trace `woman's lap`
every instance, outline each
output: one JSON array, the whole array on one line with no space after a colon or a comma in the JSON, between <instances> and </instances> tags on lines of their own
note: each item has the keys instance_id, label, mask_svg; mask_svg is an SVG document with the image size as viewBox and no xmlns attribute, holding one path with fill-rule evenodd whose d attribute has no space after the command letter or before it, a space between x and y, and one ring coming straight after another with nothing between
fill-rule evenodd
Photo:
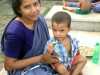
<instances>
[{"instance_id":1,"label":"woman's lap","mask_svg":"<svg viewBox=\"0 0 100 75\"><path fill-rule=\"evenodd\" d=\"M22 75L55 75L55 73L54 73L52 68L46 65L41 65L41 66L34 69L30 69L28 72L27 70L25 74L23 73Z\"/></svg>"},{"instance_id":2,"label":"woman's lap","mask_svg":"<svg viewBox=\"0 0 100 75\"><path fill-rule=\"evenodd\" d=\"M23 70L18 70L18 71L8 72L8 75L57 75L54 70L49 66L48 65L41 65L37 67L34 66L34 67L31 67ZM35 67L35 68L34 67Z\"/></svg>"}]
</instances>

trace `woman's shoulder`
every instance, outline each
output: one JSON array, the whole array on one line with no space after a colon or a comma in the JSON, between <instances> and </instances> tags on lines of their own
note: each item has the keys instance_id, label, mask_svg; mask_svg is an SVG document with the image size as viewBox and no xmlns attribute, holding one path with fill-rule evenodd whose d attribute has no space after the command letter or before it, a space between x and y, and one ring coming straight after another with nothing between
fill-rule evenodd
<instances>
[{"instance_id":1,"label":"woman's shoulder","mask_svg":"<svg viewBox=\"0 0 100 75\"><path fill-rule=\"evenodd\" d=\"M10 21L7 25L6 32L8 33L12 33L13 34L14 33L15 34L23 32L23 27L24 25L20 22L16 20L14 20Z\"/></svg>"}]
</instances>

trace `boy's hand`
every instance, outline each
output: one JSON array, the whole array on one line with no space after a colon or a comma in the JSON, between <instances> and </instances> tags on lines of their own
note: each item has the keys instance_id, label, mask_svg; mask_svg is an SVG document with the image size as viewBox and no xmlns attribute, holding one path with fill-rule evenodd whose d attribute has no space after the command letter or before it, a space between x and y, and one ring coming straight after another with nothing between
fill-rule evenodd
<instances>
[{"instance_id":1,"label":"boy's hand","mask_svg":"<svg viewBox=\"0 0 100 75\"><path fill-rule=\"evenodd\" d=\"M54 53L53 52L53 44L49 43L47 47L49 55L50 54Z\"/></svg>"}]
</instances>

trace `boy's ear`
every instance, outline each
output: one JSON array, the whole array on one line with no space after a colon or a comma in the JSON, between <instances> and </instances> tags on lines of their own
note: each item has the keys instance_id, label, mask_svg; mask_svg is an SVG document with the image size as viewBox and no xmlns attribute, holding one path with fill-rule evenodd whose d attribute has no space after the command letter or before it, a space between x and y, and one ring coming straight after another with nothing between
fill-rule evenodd
<instances>
[{"instance_id":1,"label":"boy's ear","mask_svg":"<svg viewBox=\"0 0 100 75\"><path fill-rule=\"evenodd\" d=\"M71 28L69 28L69 31L73 29Z\"/></svg>"}]
</instances>

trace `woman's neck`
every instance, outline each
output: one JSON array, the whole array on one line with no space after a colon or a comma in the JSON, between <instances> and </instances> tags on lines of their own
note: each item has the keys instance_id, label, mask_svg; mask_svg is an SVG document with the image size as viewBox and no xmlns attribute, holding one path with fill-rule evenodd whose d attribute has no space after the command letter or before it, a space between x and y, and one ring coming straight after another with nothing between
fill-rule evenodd
<instances>
[{"instance_id":1,"label":"woman's neck","mask_svg":"<svg viewBox=\"0 0 100 75\"><path fill-rule=\"evenodd\" d=\"M17 20L21 21L25 26L26 27L29 29L33 29L33 24L34 26L35 21L33 21L26 19L22 17L17 17Z\"/></svg>"},{"instance_id":2,"label":"woman's neck","mask_svg":"<svg viewBox=\"0 0 100 75\"><path fill-rule=\"evenodd\" d=\"M34 22L34 21L26 19L22 17L19 18L26 24L24 25L33 26Z\"/></svg>"}]
</instances>

